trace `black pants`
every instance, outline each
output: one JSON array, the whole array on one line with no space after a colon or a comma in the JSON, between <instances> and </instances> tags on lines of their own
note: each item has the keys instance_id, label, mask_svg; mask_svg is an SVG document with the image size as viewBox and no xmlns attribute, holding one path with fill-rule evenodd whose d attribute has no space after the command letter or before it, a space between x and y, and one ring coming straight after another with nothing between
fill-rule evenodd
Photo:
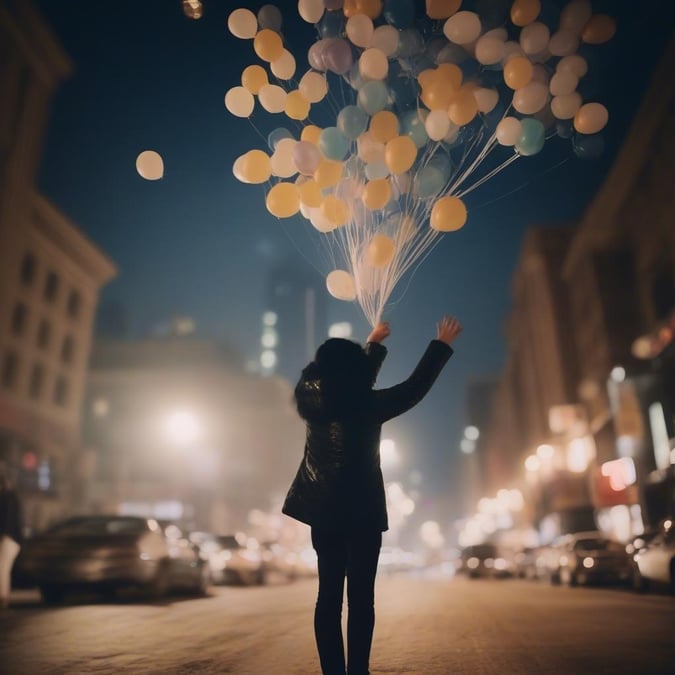
<instances>
[{"instance_id":1,"label":"black pants","mask_svg":"<svg viewBox=\"0 0 675 675\"><path fill-rule=\"evenodd\" d=\"M318 557L319 589L314 618L315 635L323 675L345 675L345 659L341 620L345 577L347 581L348 614L347 631L348 660L346 672L350 675L367 675L374 623L374 585L382 536L381 531L370 531L345 533L312 528L312 543Z\"/></svg>"}]
</instances>

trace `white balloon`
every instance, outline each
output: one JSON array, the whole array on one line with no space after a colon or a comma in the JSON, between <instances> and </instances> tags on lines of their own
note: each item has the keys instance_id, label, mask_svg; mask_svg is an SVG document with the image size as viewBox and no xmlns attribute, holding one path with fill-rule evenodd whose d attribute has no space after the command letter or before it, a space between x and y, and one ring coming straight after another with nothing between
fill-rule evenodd
<instances>
[{"instance_id":1,"label":"white balloon","mask_svg":"<svg viewBox=\"0 0 675 675\"><path fill-rule=\"evenodd\" d=\"M545 50L549 42L550 34L548 27L544 24L540 22L535 22L523 27L520 33L520 44L524 52L529 55L533 54L537 54Z\"/></svg>"},{"instance_id":2,"label":"white balloon","mask_svg":"<svg viewBox=\"0 0 675 675\"><path fill-rule=\"evenodd\" d=\"M460 11L448 18L444 25L443 30L446 37L452 42L459 44L468 44L473 42L479 37L481 30L481 24L479 16L476 13L468 11Z\"/></svg>"},{"instance_id":3,"label":"white balloon","mask_svg":"<svg viewBox=\"0 0 675 675\"><path fill-rule=\"evenodd\" d=\"M284 112L286 104L287 92L281 87L277 85L268 84L261 87L258 95L260 103L267 112L274 113L279 113Z\"/></svg>"},{"instance_id":4,"label":"white balloon","mask_svg":"<svg viewBox=\"0 0 675 675\"><path fill-rule=\"evenodd\" d=\"M505 45L504 41L496 37L492 37L485 35L478 39L475 45L475 57L478 62L484 65L490 65L498 63L503 59L505 51Z\"/></svg>"},{"instance_id":5,"label":"white balloon","mask_svg":"<svg viewBox=\"0 0 675 675\"><path fill-rule=\"evenodd\" d=\"M567 71L571 72L580 79L588 72L588 65L585 59L581 56L577 54L572 54L562 58L557 64L556 69L559 72L563 72Z\"/></svg>"},{"instance_id":6,"label":"white balloon","mask_svg":"<svg viewBox=\"0 0 675 675\"><path fill-rule=\"evenodd\" d=\"M521 134L522 128L520 120L514 117L504 117L498 124L496 130L496 138L501 145L512 146L517 142Z\"/></svg>"},{"instance_id":7,"label":"white balloon","mask_svg":"<svg viewBox=\"0 0 675 675\"><path fill-rule=\"evenodd\" d=\"M326 95L328 90L327 86L326 77L320 73L310 70L300 80L298 88L302 95L311 103L316 103L321 101Z\"/></svg>"},{"instance_id":8,"label":"white balloon","mask_svg":"<svg viewBox=\"0 0 675 675\"><path fill-rule=\"evenodd\" d=\"M510 59L516 56L523 56L524 54L519 42L513 41L507 41L504 45L504 55L501 63L506 63Z\"/></svg>"},{"instance_id":9,"label":"white balloon","mask_svg":"<svg viewBox=\"0 0 675 675\"><path fill-rule=\"evenodd\" d=\"M580 34L584 26L592 16L592 8L590 0L571 0L563 9L560 15L560 19L559 23L560 29L570 30L576 34Z\"/></svg>"},{"instance_id":10,"label":"white balloon","mask_svg":"<svg viewBox=\"0 0 675 675\"><path fill-rule=\"evenodd\" d=\"M254 13L248 9L241 8L233 11L228 18L228 28L233 35L241 39L251 39L255 37L258 27L257 19Z\"/></svg>"},{"instance_id":11,"label":"white balloon","mask_svg":"<svg viewBox=\"0 0 675 675\"><path fill-rule=\"evenodd\" d=\"M443 139L449 130L451 122L449 118L446 110L442 110L432 110L427 117L425 121L425 128L430 139L434 141L439 141Z\"/></svg>"},{"instance_id":12,"label":"white balloon","mask_svg":"<svg viewBox=\"0 0 675 675\"><path fill-rule=\"evenodd\" d=\"M337 225L329 221L319 207L310 209L310 222L319 232L326 233L336 229Z\"/></svg>"},{"instance_id":13,"label":"white balloon","mask_svg":"<svg viewBox=\"0 0 675 675\"><path fill-rule=\"evenodd\" d=\"M271 63L271 70L274 76L283 80L289 80L294 76L296 69L296 60L289 50L284 49L281 57Z\"/></svg>"},{"instance_id":14,"label":"white balloon","mask_svg":"<svg viewBox=\"0 0 675 675\"><path fill-rule=\"evenodd\" d=\"M331 295L337 299L348 301L353 301L356 297L356 288L354 278L346 270L332 270L327 276L326 281L327 289Z\"/></svg>"},{"instance_id":15,"label":"white balloon","mask_svg":"<svg viewBox=\"0 0 675 675\"><path fill-rule=\"evenodd\" d=\"M554 116L559 119L570 119L574 117L577 111L581 107L582 99L578 92L572 92L571 94L556 96L551 100L551 110Z\"/></svg>"},{"instance_id":16,"label":"white balloon","mask_svg":"<svg viewBox=\"0 0 675 675\"><path fill-rule=\"evenodd\" d=\"M481 113L487 113L493 110L499 101L499 94L497 90L488 88L476 88L473 92L478 108Z\"/></svg>"},{"instance_id":17,"label":"white balloon","mask_svg":"<svg viewBox=\"0 0 675 675\"><path fill-rule=\"evenodd\" d=\"M274 153L270 159L270 164L273 175L283 178L287 178L293 176L298 172L293 157L293 150L297 142L294 138L283 138L276 144Z\"/></svg>"},{"instance_id":18,"label":"white balloon","mask_svg":"<svg viewBox=\"0 0 675 675\"><path fill-rule=\"evenodd\" d=\"M246 118L250 116L253 111L255 103L253 95L243 86L237 86L232 88L226 93L224 101L227 109L230 113L238 117Z\"/></svg>"},{"instance_id":19,"label":"white balloon","mask_svg":"<svg viewBox=\"0 0 675 675\"><path fill-rule=\"evenodd\" d=\"M298 12L300 15L307 23L317 24L322 17L325 9L323 0L299 0L298 5Z\"/></svg>"},{"instance_id":20,"label":"white balloon","mask_svg":"<svg viewBox=\"0 0 675 675\"><path fill-rule=\"evenodd\" d=\"M369 48L362 53L359 59L359 71L363 78L367 80L383 80L386 76L388 72L388 60L386 55L380 50L376 48Z\"/></svg>"},{"instance_id":21,"label":"white balloon","mask_svg":"<svg viewBox=\"0 0 675 675\"><path fill-rule=\"evenodd\" d=\"M562 29L552 35L549 42L548 49L553 56L564 56L575 53L579 45L579 38L576 33L571 31Z\"/></svg>"},{"instance_id":22,"label":"white balloon","mask_svg":"<svg viewBox=\"0 0 675 675\"><path fill-rule=\"evenodd\" d=\"M147 180L160 180L163 176L164 171L163 158L155 151L147 150L142 152L137 156L136 163L136 167L137 171L141 177Z\"/></svg>"},{"instance_id":23,"label":"white balloon","mask_svg":"<svg viewBox=\"0 0 675 675\"><path fill-rule=\"evenodd\" d=\"M347 22L345 28L347 36L352 43L357 46L363 48L369 47L372 41L374 33L374 28L372 20L366 14L357 14L350 17Z\"/></svg>"},{"instance_id":24,"label":"white balloon","mask_svg":"<svg viewBox=\"0 0 675 675\"><path fill-rule=\"evenodd\" d=\"M575 91L578 85L578 79L576 75L570 71L557 71L551 79L549 88L550 92L553 96L567 95Z\"/></svg>"},{"instance_id":25,"label":"white balloon","mask_svg":"<svg viewBox=\"0 0 675 675\"><path fill-rule=\"evenodd\" d=\"M524 87L515 91L513 97L513 107L519 112L527 115L536 113L544 107L548 101L549 97L548 87L540 82L533 81L529 83Z\"/></svg>"},{"instance_id":26,"label":"white balloon","mask_svg":"<svg viewBox=\"0 0 675 675\"><path fill-rule=\"evenodd\" d=\"M370 47L379 49L389 57L393 56L397 52L399 45L399 33L397 29L389 24L377 27L374 31L370 46Z\"/></svg>"}]
</instances>

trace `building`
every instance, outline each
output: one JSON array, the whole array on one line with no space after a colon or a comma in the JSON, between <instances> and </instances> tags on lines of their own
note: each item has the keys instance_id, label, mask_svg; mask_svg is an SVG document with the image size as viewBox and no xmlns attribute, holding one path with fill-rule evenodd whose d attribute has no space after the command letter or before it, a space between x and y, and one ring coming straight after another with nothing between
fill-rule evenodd
<instances>
[{"instance_id":1,"label":"building","mask_svg":"<svg viewBox=\"0 0 675 675\"><path fill-rule=\"evenodd\" d=\"M170 337L122 341L106 340L97 342L92 354L84 418L84 439L89 451L93 472L86 497L87 507L90 512L127 512L180 521L186 525L224 534L246 528L252 511L280 514L281 503L300 462L304 441L304 426L293 407L290 383L276 376L264 377L243 372L238 356L219 343L196 337Z\"/></svg>"},{"instance_id":2,"label":"building","mask_svg":"<svg viewBox=\"0 0 675 675\"><path fill-rule=\"evenodd\" d=\"M0 458L10 466L24 501L27 527L38 529L79 504L78 486L84 469L80 461L80 415L93 322L100 287L115 275L114 264L35 188L34 181L40 157L50 98L59 82L69 74L71 66L65 54L29 2L15 0L0 5L0 185Z\"/></svg>"}]
</instances>

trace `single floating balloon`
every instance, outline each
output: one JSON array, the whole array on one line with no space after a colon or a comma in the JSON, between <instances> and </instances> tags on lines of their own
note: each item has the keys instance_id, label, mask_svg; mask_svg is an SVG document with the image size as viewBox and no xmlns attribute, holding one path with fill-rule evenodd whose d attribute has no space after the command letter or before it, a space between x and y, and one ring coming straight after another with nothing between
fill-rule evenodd
<instances>
[{"instance_id":1,"label":"single floating balloon","mask_svg":"<svg viewBox=\"0 0 675 675\"><path fill-rule=\"evenodd\" d=\"M444 196L437 200L434 204L432 208L430 220L430 225L432 229L442 232L449 232L458 230L465 224L467 217L467 211L465 206L460 198L452 196Z\"/></svg>"},{"instance_id":2,"label":"single floating balloon","mask_svg":"<svg viewBox=\"0 0 675 675\"><path fill-rule=\"evenodd\" d=\"M353 276L347 271L338 269L332 271L327 275L326 282L327 289L331 295L337 299L345 301L353 301L356 297L356 288Z\"/></svg>"},{"instance_id":3,"label":"single floating balloon","mask_svg":"<svg viewBox=\"0 0 675 675\"><path fill-rule=\"evenodd\" d=\"M228 28L235 37L242 39L250 39L255 37L258 27L258 23L255 14L248 9L242 8L233 11L228 18Z\"/></svg>"},{"instance_id":4,"label":"single floating balloon","mask_svg":"<svg viewBox=\"0 0 675 675\"><path fill-rule=\"evenodd\" d=\"M238 117L245 118L249 117L253 111L255 103L253 96L249 90L242 86L231 88L225 95L225 106L230 113Z\"/></svg>"},{"instance_id":5,"label":"single floating balloon","mask_svg":"<svg viewBox=\"0 0 675 675\"><path fill-rule=\"evenodd\" d=\"M137 171L141 177L147 180L158 180L163 177L164 167L162 157L155 151L147 150L142 152L137 156L136 163L136 167Z\"/></svg>"}]
</instances>

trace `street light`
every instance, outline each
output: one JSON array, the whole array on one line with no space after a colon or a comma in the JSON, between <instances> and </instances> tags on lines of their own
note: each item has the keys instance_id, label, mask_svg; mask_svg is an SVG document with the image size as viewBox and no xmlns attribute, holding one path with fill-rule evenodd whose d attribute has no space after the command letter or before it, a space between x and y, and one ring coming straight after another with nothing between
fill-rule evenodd
<instances>
[{"instance_id":1,"label":"street light","mask_svg":"<svg viewBox=\"0 0 675 675\"><path fill-rule=\"evenodd\" d=\"M392 439L382 439L380 442L380 455L382 468L389 469L398 466L400 458L395 443Z\"/></svg>"},{"instance_id":2,"label":"street light","mask_svg":"<svg viewBox=\"0 0 675 675\"><path fill-rule=\"evenodd\" d=\"M198 417L191 411L187 410L176 410L168 415L165 422L165 431L167 439L173 444L181 446L190 445L196 442L201 438L202 432L200 421Z\"/></svg>"}]
</instances>

